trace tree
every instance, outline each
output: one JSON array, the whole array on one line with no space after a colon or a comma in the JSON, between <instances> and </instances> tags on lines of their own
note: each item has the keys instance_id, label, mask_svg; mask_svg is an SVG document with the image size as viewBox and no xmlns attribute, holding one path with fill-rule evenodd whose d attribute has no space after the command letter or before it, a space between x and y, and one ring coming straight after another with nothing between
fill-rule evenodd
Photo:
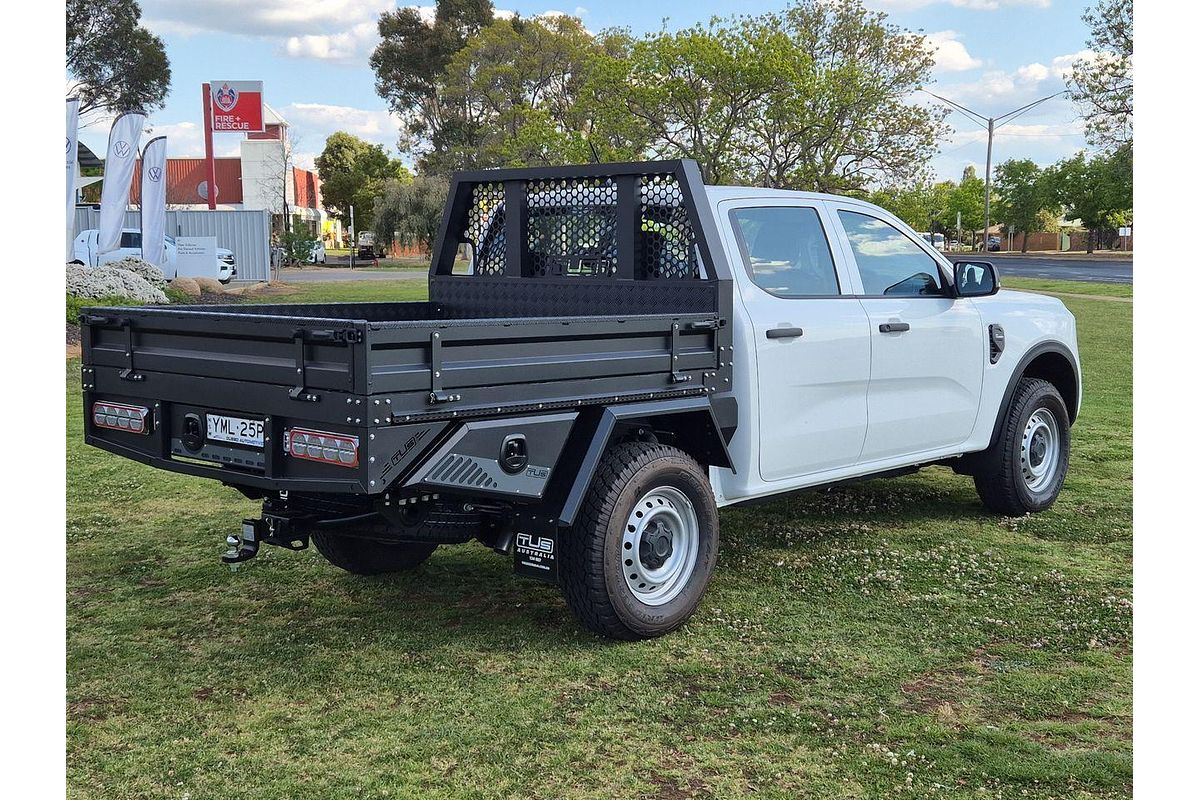
<instances>
[{"instance_id":1,"label":"tree","mask_svg":"<svg viewBox=\"0 0 1200 800\"><path fill-rule=\"evenodd\" d=\"M376 201L374 230L377 241L389 246L397 240L401 245L431 248L437 234L449 189L449 182L441 176L418 175L410 181L390 180L385 186L382 196Z\"/></svg>"},{"instance_id":2,"label":"tree","mask_svg":"<svg viewBox=\"0 0 1200 800\"><path fill-rule=\"evenodd\" d=\"M797 0L782 13L719 20L673 33L659 32L632 43L624 75L615 70L611 108L625 107L650 130L650 151L660 157L696 157L707 182L752 182L760 185L828 191L852 191L874 182L906 184L916 181L943 131L944 111L910 103L910 95L929 78L933 61L922 39L886 23L886 15L865 10L860 0Z\"/></svg>"},{"instance_id":3,"label":"tree","mask_svg":"<svg viewBox=\"0 0 1200 800\"><path fill-rule=\"evenodd\" d=\"M426 23L416 7L400 8L380 15L378 29L381 40L370 57L370 64L376 75L376 91L403 120L401 151L418 156L458 145L470 131L462 128L460 117L443 103L442 92L445 86L445 71L454 55L466 45L468 38L493 22L494 10L490 0L438 0L432 24Z\"/></svg>"},{"instance_id":4,"label":"tree","mask_svg":"<svg viewBox=\"0 0 1200 800\"><path fill-rule=\"evenodd\" d=\"M950 197L955 184L951 181L936 183L921 183L908 187L888 187L874 191L865 198L870 202L887 210L918 231L945 232L954 230L954 226L945 224L944 215L950 205Z\"/></svg>"},{"instance_id":5,"label":"tree","mask_svg":"<svg viewBox=\"0 0 1200 800\"><path fill-rule=\"evenodd\" d=\"M999 216L1006 221L1011 230L1022 233L1022 253L1027 251L1029 233L1039 229L1039 214L1052 203L1045 177L1037 164L1028 159L1017 160L1013 159L999 165L996 170L994 188L998 198L997 209Z\"/></svg>"},{"instance_id":6,"label":"tree","mask_svg":"<svg viewBox=\"0 0 1200 800\"><path fill-rule=\"evenodd\" d=\"M322 196L325 207L346 225L350 224L350 206L355 208L355 225L358 230L370 230L373 222L372 209L375 200L382 192L384 184L388 179L407 180L412 176L399 160L391 158L382 146L370 143L344 131L339 131L330 135L321 154L314 160L322 185Z\"/></svg>"},{"instance_id":7,"label":"tree","mask_svg":"<svg viewBox=\"0 0 1200 800\"><path fill-rule=\"evenodd\" d=\"M1132 140L1133 105L1132 55L1133 51L1133 0L1098 0L1097 4L1083 15L1083 20L1091 30L1087 45L1094 55L1075 61L1068 83L1072 99L1080 106L1086 123L1089 142L1109 152Z\"/></svg>"},{"instance_id":8,"label":"tree","mask_svg":"<svg viewBox=\"0 0 1200 800\"><path fill-rule=\"evenodd\" d=\"M1049 180L1055 199L1065 207L1064 214L1068 219L1078 219L1088 231L1088 253L1093 252L1098 239L1106 231L1112 231L1130 221L1132 206L1132 146L1127 144L1111 154L1097 154L1090 157L1082 151L1052 167Z\"/></svg>"},{"instance_id":9,"label":"tree","mask_svg":"<svg viewBox=\"0 0 1200 800\"><path fill-rule=\"evenodd\" d=\"M458 142L445 141L421 161L425 171L443 172L462 167L519 166L637 158L642 146L625 146L615 127L619 113L595 101L591 78L600 58L607 54L605 38L592 36L577 18L557 14L551 17L498 19L472 36L449 62L440 96L447 113L458 115Z\"/></svg>"},{"instance_id":10,"label":"tree","mask_svg":"<svg viewBox=\"0 0 1200 800\"><path fill-rule=\"evenodd\" d=\"M939 220L945 230L955 229L960 215L962 228L970 233L972 244L974 241L974 232L982 228L984 223L984 204L985 184L984 180L976 176L973 170L969 172L964 170L963 180L957 184L948 187L946 207Z\"/></svg>"},{"instance_id":11,"label":"tree","mask_svg":"<svg viewBox=\"0 0 1200 800\"><path fill-rule=\"evenodd\" d=\"M116 112L132 110L150 111L163 107L171 79L171 70L162 39L139 25L141 10L136 0L66 0L66 68L69 76L68 95L79 97L81 114L97 110Z\"/></svg>"}]
</instances>

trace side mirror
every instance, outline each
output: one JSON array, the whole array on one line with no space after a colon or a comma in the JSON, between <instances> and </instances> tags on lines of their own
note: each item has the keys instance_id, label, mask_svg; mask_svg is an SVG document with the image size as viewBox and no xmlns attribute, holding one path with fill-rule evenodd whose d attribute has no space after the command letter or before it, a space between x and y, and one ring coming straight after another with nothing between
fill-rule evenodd
<instances>
[{"instance_id":1,"label":"side mirror","mask_svg":"<svg viewBox=\"0 0 1200 800\"><path fill-rule=\"evenodd\" d=\"M977 297L995 294L999 289L999 284L995 268L992 263L984 261L959 261L954 263L955 290L958 297Z\"/></svg>"}]
</instances>

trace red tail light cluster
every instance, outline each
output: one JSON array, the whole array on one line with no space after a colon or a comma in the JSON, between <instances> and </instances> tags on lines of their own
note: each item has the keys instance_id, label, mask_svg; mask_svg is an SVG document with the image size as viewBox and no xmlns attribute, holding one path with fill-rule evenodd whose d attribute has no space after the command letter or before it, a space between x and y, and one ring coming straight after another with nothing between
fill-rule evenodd
<instances>
[{"instance_id":1,"label":"red tail light cluster","mask_svg":"<svg viewBox=\"0 0 1200 800\"><path fill-rule=\"evenodd\" d=\"M95 402L93 406L92 417L94 424L98 427L140 434L149 434L147 419L149 412L149 408L110 402Z\"/></svg>"},{"instance_id":2,"label":"red tail light cluster","mask_svg":"<svg viewBox=\"0 0 1200 800\"><path fill-rule=\"evenodd\" d=\"M284 435L286 452L293 457L346 467L357 467L359 462L358 455L359 437L300 428L286 429Z\"/></svg>"}]
</instances>

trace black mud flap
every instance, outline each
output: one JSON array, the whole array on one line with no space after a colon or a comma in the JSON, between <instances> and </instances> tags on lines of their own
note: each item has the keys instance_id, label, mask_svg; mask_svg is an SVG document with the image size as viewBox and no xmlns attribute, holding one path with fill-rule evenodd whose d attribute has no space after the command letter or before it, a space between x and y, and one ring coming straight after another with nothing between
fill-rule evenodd
<instances>
[{"instance_id":1,"label":"black mud flap","mask_svg":"<svg viewBox=\"0 0 1200 800\"><path fill-rule=\"evenodd\" d=\"M514 542L514 572L519 575L552 583L558 583L559 577L558 556L559 544L557 535L551 531L523 532L515 533Z\"/></svg>"}]
</instances>

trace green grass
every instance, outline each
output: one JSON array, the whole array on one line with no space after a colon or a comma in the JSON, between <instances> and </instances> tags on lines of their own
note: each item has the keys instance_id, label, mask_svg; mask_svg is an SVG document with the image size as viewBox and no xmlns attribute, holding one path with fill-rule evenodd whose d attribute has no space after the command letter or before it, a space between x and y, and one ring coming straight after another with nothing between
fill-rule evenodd
<instances>
[{"instance_id":1,"label":"green grass","mask_svg":"<svg viewBox=\"0 0 1200 800\"><path fill-rule=\"evenodd\" d=\"M578 629L555 588L513 577L509 563L477 545L442 548L415 574L367 579L342 574L313 553L268 549L234 574L216 562L226 536L256 505L220 485L145 468L82 445L77 362L68 362L68 783L74 798L624 798L1129 797L1131 790L1131 304L1066 297L1078 319L1085 378L1085 404L1074 433L1071 471L1056 507L1041 515L1008 520L983 513L969 480L941 470L722 513L722 558L702 608L681 631L650 643L612 643ZM305 286L299 300L391 299L424 286L370 283ZM1096 290L1094 285L1069 284L1070 294Z\"/></svg>"}]
</instances>

